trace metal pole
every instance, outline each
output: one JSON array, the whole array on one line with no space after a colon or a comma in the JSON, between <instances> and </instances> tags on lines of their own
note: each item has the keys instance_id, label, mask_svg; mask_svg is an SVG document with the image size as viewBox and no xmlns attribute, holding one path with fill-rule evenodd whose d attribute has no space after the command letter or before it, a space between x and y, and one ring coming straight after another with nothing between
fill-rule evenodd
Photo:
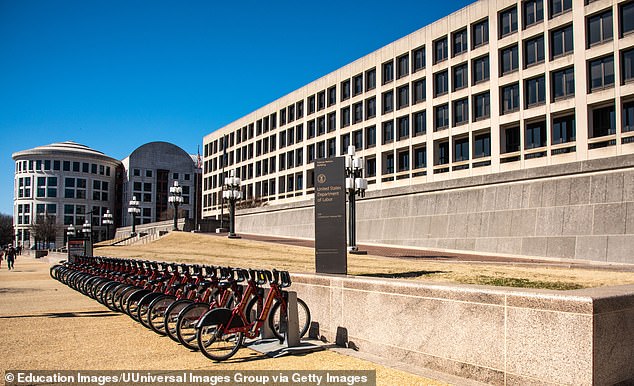
<instances>
[{"instance_id":1,"label":"metal pole","mask_svg":"<svg viewBox=\"0 0 634 386\"><path fill-rule=\"evenodd\" d=\"M356 214L355 211L355 192L352 188L349 192L349 214L350 218L349 225L349 240L350 250L353 251L357 250L356 244L355 229Z\"/></svg>"},{"instance_id":2,"label":"metal pole","mask_svg":"<svg viewBox=\"0 0 634 386\"><path fill-rule=\"evenodd\" d=\"M235 213L235 201L234 199L230 199L230 224L229 237L234 237L235 235L235 217L234 219Z\"/></svg>"},{"instance_id":3,"label":"metal pole","mask_svg":"<svg viewBox=\"0 0 634 386\"><path fill-rule=\"evenodd\" d=\"M135 236L135 228L136 220L135 222L136 217L136 213L134 211L132 214L132 236Z\"/></svg>"},{"instance_id":4,"label":"metal pole","mask_svg":"<svg viewBox=\"0 0 634 386\"><path fill-rule=\"evenodd\" d=\"M174 206L174 223L173 230L178 231L178 203L176 200L173 202Z\"/></svg>"}]
</instances>

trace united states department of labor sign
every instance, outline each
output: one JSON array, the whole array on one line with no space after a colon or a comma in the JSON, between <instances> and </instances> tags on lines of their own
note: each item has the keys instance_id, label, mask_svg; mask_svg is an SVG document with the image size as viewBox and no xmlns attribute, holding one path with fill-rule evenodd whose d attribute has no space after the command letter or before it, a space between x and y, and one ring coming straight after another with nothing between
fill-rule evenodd
<instances>
[{"instance_id":1,"label":"united states department of labor sign","mask_svg":"<svg viewBox=\"0 0 634 386\"><path fill-rule=\"evenodd\" d=\"M347 274L346 227L345 207L346 203L345 178L345 161L343 157L320 159L315 161L315 247L316 273Z\"/></svg>"}]
</instances>

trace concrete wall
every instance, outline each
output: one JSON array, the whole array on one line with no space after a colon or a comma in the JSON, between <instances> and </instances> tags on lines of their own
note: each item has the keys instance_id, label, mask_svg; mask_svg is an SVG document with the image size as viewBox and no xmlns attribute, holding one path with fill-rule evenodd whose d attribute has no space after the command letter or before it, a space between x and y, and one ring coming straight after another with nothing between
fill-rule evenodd
<instances>
[{"instance_id":1,"label":"concrete wall","mask_svg":"<svg viewBox=\"0 0 634 386\"><path fill-rule=\"evenodd\" d=\"M622 156L596 160L438 182L372 192L358 202L357 219L357 242L427 248L431 249L601 261L634 263L634 191L634 156ZM237 227L239 232L310 238L314 238L314 219L312 199L299 203L276 206L274 211L266 207L238 212Z\"/></svg>"},{"instance_id":2,"label":"concrete wall","mask_svg":"<svg viewBox=\"0 0 634 386\"><path fill-rule=\"evenodd\" d=\"M536 385L552 384L609 385L627 380L634 381L634 294L634 285L564 292L475 286L422 284L410 281L294 274L292 287L310 307L314 323L312 333L327 341L346 344L352 348L403 362L497 385L509 384Z\"/></svg>"}]
</instances>

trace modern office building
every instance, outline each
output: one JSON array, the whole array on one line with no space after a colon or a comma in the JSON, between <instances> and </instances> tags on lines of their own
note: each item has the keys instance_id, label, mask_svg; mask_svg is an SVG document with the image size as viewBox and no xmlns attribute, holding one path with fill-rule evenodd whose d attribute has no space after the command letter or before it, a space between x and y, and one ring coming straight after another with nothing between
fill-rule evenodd
<instances>
[{"instance_id":1,"label":"modern office building","mask_svg":"<svg viewBox=\"0 0 634 386\"><path fill-rule=\"evenodd\" d=\"M142 145L122 161L124 169L123 180L122 213L127 214L130 200L135 196L140 205L141 212L138 218L138 223L143 224L172 219L173 215L173 207L168 205L169 189L177 181L182 188L183 201L179 208L180 216L189 219L194 219L196 213L195 208L195 176L199 171L196 156L190 155L178 146L165 142L153 142ZM123 226L131 225L132 217L125 215L122 222Z\"/></svg>"},{"instance_id":2,"label":"modern office building","mask_svg":"<svg viewBox=\"0 0 634 386\"><path fill-rule=\"evenodd\" d=\"M351 144L363 158L369 187L366 199L358 201L358 242L530 256L618 261L626 259L623 252L634 247L634 1L510 0L481 0L359 59L207 135L204 139L203 217L212 218L220 215L223 177L232 169L242 179L245 198L263 200L268 205L238 212L238 228L245 232L313 238L313 160L342 155Z\"/></svg>"},{"instance_id":3,"label":"modern office building","mask_svg":"<svg viewBox=\"0 0 634 386\"><path fill-rule=\"evenodd\" d=\"M59 229L54 243L58 246L65 244L67 227L73 224L80 233L85 220L92 221L93 232L104 233L106 228L101 225L101 219L108 209L113 213L116 203L115 189L117 173L121 166L121 162L85 145L68 141L34 148L14 153L12 157L15 161L14 228L16 232L16 243L29 248L34 240L30 231L31 224L38 221L38 216L47 215L54 219Z\"/></svg>"},{"instance_id":4,"label":"modern office building","mask_svg":"<svg viewBox=\"0 0 634 386\"><path fill-rule=\"evenodd\" d=\"M113 214L115 227L130 225L132 220L127 211L129 201L134 194L141 203L141 214L137 219L137 225L173 217L173 209L167 205L169 187L177 180L183 188L183 204L179 210L181 216L191 219L195 216L194 206L200 171L197 157L188 154L178 146L163 142L153 142L140 146L121 162L99 151L71 141L66 141L17 152L12 156L15 161L14 224L16 232L16 243L28 248L36 241L31 233L31 225L38 220L38 216L48 215L54 219L57 229L53 247L65 245L67 237L66 232L71 223L76 228L79 236L85 220L92 221L93 237L97 240L105 239L107 228L102 225L103 216L108 210ZM109 238L115 233L111 226Z\"/></svg>"}]
</instances>

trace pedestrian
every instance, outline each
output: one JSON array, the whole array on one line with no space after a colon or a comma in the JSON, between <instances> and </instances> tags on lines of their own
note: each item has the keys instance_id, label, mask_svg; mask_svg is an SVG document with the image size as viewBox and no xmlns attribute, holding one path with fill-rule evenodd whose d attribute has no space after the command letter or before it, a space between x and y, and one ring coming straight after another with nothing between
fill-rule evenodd
<instances>
[{"instance_id":1,"label":"pedestrian","mask_svg":"<svg viewBox=\"0 0 634 386\"><path fill-rule=\"evenodd\" d=\"M0 249L0 268L1 270L1 265L3 260L4 252L4 250Z\"/></svg>"},{"instance_id":2,"label":"pedestrian","mask_svg":"<svg viewBox=\"0 0 634 386\"><path fill-rule=\"evenodd\" d=\"M22 253L22 246L23 245L19 244L16 251L17 253L17 255L21 255Z\"/></svg>"},{"instance_id":3,"label":"pedestrian","mask_svg":"<svg viewBox=\"0 0 634 386\"><path fill-rule=\"evenodd\" d=\"M8 268L9 270L14 269L14 263L16 255L16 253L15 249L11 246L7 249L6 254Z\"/></svg>"}]
</instances>

